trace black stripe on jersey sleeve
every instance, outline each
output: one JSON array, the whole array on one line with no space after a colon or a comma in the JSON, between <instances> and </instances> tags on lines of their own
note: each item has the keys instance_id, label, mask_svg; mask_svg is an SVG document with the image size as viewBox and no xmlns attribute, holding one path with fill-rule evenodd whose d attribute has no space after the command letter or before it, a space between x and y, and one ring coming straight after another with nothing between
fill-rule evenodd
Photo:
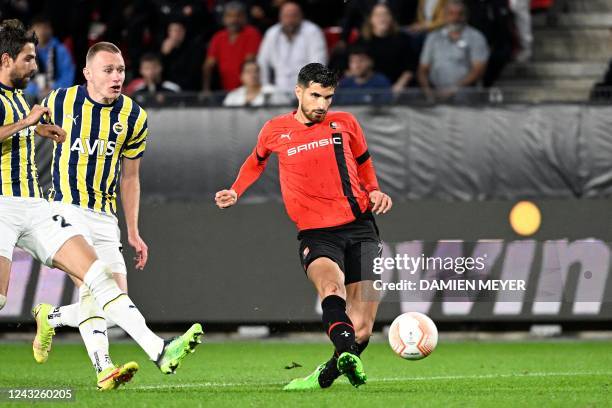
<instances>
[{"instance_id":1,"label":"black stripe on jersey sleeve","mask_svg":"<svg viewBox=\"0 0 612 408\"><path fill-rule=\"evenodd\" d=\"M334 144L334 151L336 160L338 167L342 185L343 193L347 199L353 214L356 219L361 216L361 210L356 198L353 193L351 185L350 178L344 152L343 143L339 144ZM339 137L341 141L342 141L342 133L335 133L331 135L334 138Z\"/></svg>"},{"instance_id":2,"label":"black stripe on jersey sleeve","mask_svg":"<svg viewBox=\"0 0 612 408\"><path fill-rule=\"evenodd\" d=\"M369 150L366 150L363 154L356 158L357 164L360 165L366 162L370 157L370 155Z\"/></svg>"},{"instance_id":3,"label":"black stripe on jersey sleeve","mask_svg":"<svg viewBox=\"0 0 612 408\"><path fill-rule=\"evenodd\" d=\"M135 143L129 145L125 145L127 146L127 148L123 150L135 150L139 148L140 148L141 145L147 141L144 138L139 141Z\"/></svg>"},{"instance_id":4,"label":"black stripe on jersey sleeve","mask_svg":"<svg viewBox=\"0 0 612 408\"><path fill-rule=\"evenodd\" d=\"M258 150L255 150L255 154L258 161L258 162L262 162L266 161L269 156L270 155L268 155L264 157L260 156L257 151Z\"/></svg>"}]
</instances>

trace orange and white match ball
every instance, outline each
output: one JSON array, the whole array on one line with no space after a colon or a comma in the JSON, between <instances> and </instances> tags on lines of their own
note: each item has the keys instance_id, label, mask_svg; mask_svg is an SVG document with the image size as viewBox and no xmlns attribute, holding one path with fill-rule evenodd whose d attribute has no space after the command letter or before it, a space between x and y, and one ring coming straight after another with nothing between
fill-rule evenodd
<instances>
[{"instance_id":1,"label":"orange and white match ball","mask_svg":"<svg viewBox=\"0 0 612 408\"><path fill-rule=\"evenodd\" d=\"M393 351L402 358L410 360L419 360L424 358L433 352L437 345L438 339L438 333L437 328L433 321L427 316L418 312L407 312L397 317L393 322L390 327L388 335L389 343Z\"/></svg>"}]
</instances>

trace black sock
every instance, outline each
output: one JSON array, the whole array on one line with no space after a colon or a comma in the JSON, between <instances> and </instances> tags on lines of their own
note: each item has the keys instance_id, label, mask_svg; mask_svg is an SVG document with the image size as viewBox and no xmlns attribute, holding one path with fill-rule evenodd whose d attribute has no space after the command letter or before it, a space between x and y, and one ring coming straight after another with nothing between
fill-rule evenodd
<instances>
[{"instance_id":1,"label":"black sock","mask_svg":"<svg viewBox=\"0 0 612 408\"><path fill-rule=\"evenodd\" d=\"M346 301L337 295L331 295L324 298L321 304L323 313L322 318L326 331L336 350L339 355L345 352L350 352L357 355L358 350L355 341L355 333L354 328L350 319L346 313Z\"/></svg>"},{"instance_id":2,"label":"black sock","mask_svg":"<svg viewBox=\"0 0 612 408\"><path fill-rule=\"evenodd\" d=\"M337 367L337 361L338 355L335 351L331 358L326 363L324 368L321 372L318 379L321 388L326 388L332 385L335 380L341 375Z\"/></svg>"},{"instance_id":3,"label":"black sock","mask_svg":"<svg viewBox=\"0 0 612 408\"><path fill-rule=\"evenodd\" d=\"M369 339L361 343L357 343L357 347L358 351L357 355L360 356L367 347L369 343Z\"/></svg>"}]
</instances>

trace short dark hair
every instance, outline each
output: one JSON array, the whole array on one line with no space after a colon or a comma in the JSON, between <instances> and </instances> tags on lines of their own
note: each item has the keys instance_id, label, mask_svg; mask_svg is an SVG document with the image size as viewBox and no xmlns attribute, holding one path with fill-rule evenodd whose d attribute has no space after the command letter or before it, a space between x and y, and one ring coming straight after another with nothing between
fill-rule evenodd
<instances>
[{"instance_id":1,"label":"short dark hair","mask_svg":"<svg viewBox=\"0 0 612 408\"><path fill-rule=\"evenodd\" d=\"M145 62L156 62L160 64L162 63L159 54L151 52L148 52L141 56L140 63Z\"/></svg>"},{"instance_id":2,"label":"short dark hair","mask_svg":"<svg viewBox=\"0 0 612 408\"><path fill-rule=\"evenodd\" d=\"M354 45L349 48L348 56L357 55L365 55L371 59L372 59L372 56L369 50L369 49L364 46L360 45Z\"/></svg>"},{"instance_id":3,"label":"short dark hair","mask_svg":"<svg viewBox=\"0 0 612 408\"><path fill-rule=\"evenodd\" d=\"M339 80L339 73L336 71L331 69L320 63L310 63L301 68L298 75L298 85L305 87L310 86L311 82L319 84L325 87L329 87L336 88Z\"/></svg>"},{"instance_id":4,"label":"short dark hair","mask_svg":"<svg viewBox=\"0 0 612 408\"><path fill-rule=\"evenodd\" d=\"M227 3L226 3L223 8L223 12L225 13L229 11L235 11L239 12L243 14L246 14L246 9L245 4L239 1L231 1Z\"/></svg>"},{"instance_id":5,"label":"short dark hair","mask_svg":"<svg viewBox=\"0 0 612 408\"><path fill-rule=\"evenodd\" d=\"M16 59L18 55L22 50L24 46L28 43L38 44L38 38L34 32L28 33L28 32L22 22L15 19L5 20L0 23L0 56L6 52L12 59Z\"/></svg>"}]
</instances>

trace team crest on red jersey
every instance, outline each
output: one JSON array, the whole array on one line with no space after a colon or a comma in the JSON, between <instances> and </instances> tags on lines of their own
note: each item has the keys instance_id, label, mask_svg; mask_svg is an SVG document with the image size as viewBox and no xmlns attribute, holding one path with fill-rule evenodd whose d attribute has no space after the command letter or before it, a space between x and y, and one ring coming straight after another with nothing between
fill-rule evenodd
<instances>
[{"instance_id":1,"label":"team crest on red jersey","mask_svg":"<svg viewBox=\"0 0 612 408\"><path fill-rule=\"evenodd\" d=\"M336 122L330 122L330 127L335 130L338 129L339 126L338 125Z\"/></svg>"}]
</instances>

